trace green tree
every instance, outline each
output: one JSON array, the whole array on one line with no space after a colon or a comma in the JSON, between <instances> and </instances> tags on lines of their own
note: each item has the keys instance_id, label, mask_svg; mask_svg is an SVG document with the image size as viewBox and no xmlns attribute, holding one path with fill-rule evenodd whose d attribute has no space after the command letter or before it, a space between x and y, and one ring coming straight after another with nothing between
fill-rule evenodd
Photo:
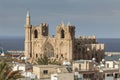
<instances>
[{"instance_id":1,"label":"green tree","mask_svg":"<svg viewBox=\"0 0 120 80\"><path fill-rule=\"evenodd\" d=\"M47 56L43 55L41 55L38 59L37 57L36 64L43 65L48 65L49 61L49 58Z\"/></svg>"},{"instance_id":2,"label":"green tree","mask_svg":"<svg viewBox=\"0 0 120 80\"><path fill-rule=\"evenodd\" d=\"M62 63L61 64L60 60L58 61L55 59L50 59L49 64L61 65Z\"/></svg>"},{"instance_id":3,"label":"green tree","mask_svg":"<svg viewBox=\"0 0 120 80\"><path fill-rule=\"evenodd\" d=\"M22 74L21 76L21 71L20 70L14 71L12 71L12 65L8 63L4 62L6 61L1 61L0 64L0 80L15 80L19 78L23 78Z\"/></svg>"},{"instance_id":4,"label":"green tree","mask_svg":"<svg viewBox=\"0 0 120 80\"><path fill-rule=\"evenodd\" d=\"M61 62L56 60L57 59L49 59L46 55L42 55L38 58L37 59L35 62L35 64L42 65L46 65L50 64L61 65Z\"/></svg>"}]
</instances>

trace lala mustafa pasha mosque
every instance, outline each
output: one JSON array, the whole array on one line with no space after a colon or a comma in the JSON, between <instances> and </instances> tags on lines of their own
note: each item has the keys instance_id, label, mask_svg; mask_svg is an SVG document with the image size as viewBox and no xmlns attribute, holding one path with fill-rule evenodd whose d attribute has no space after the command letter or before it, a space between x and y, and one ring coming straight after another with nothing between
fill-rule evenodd
<instances>
[{"instance_id":1,"label":"lala mustafa pasha mosque","mask_svg":"<svg viewBox=\"0 0 120 80\"><path fill-rule=\"evenodd\" d=\"M85 60L94 58L99 62L104 56L104 44L98 43L95 36L80 36L77 38L75 38L75 26L74 26L71 24L70 23L66 25L63 23L57 26L56 28L56 32L55 36L52 36L52 38L49 34L49 28L48 24L44 23L39 24L41 25L36 26L32 25L30 21L30 14L28 10L26 17L25 32L25 55L27 58L31 58L33 60L37 59L39 57L44 54L45 55L50 58L52 58L64 60L70 61L72 60L87 59Z\"/></svg>"}]
</instances>

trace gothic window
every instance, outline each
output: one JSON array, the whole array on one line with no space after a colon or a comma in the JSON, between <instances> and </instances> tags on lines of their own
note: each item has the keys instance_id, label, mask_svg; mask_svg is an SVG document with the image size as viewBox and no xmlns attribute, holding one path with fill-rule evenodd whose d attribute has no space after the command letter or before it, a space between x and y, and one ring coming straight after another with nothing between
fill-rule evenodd
<instances>
[{"instance_id":1,"label":"gothic window","mask_svg":"<svg viewBox=\"0 0 120 80\"><path fill-rule=\"evenodd\" d=\"M61 38L64 38L65 36L64 30L62 28L61 33Z\"/></svg>"},{"instance_id":2,"label":"gothic window","mask_svg":"<svg viewBox=\"0 0 120 80\"><path fill-rule=\"evenodd\" d=\"M77 45L80 45L80 43L77 43Z\"/></svg>"},{"instance_id":3,"label":"gothic window","mask_svg":"<svg viewBox=\"0 0 120 80\"><path fill-rule=\"evenodd\" d=\"M38 54L36 54L36 59L38 56Z\"/></svg>"},{"instance_id":4,"label":"gothic window","mask_svg":"<svg viewBox=\"0 0 120 80\"><path fill-rule=\"evenodd\" d=\"M62 59L63 58L63 54L61 54Z\"/></svg>"},{"instance_id":5,"label":"gothic window","mask_svg":"<svg viewBox=\"0 0 120 80\"><path fill-rule=\"evenodd\" d=\"M81 48L79 48L78 51L81 52Z\"/></svg>"},{"instance_id":6,"label":"gothic window","mask_svg":"<svg viewBox=\"0 0 120 80\"><path fill-rule=\"evenodd\" d=\"M56 58L58 58L58 55L56 55Z\"/></svg>"},{"instance_id":7,"label":"gothic window","mask_svg":"<svg viewBox=\"0 0 120 80\"><path fill-rule=\"evenodd\" d=\"M78 48L76 44L74 47L76 50Z\"/></svg>"},{"instance_id":8,"label":"gothic window","mask_svg":"<svg viewBox=\"0 0 120 80\"><path fill-rule=\"evenodd\" d=\"M54 57L54 49L52 45L48 42L47 42L44 47L43 50L44 48L44 54L48 57Z\"/></svg>"},{"instance_id":9,"label":"gothic window","mask_svg":"<svg viewBox=\"0 0 120 80\"><path fill-rule=\"evenodd\" d=\"M30 57L32 57L32 54L30 52Z\"/></svg>"},{"instance_id":10,"label":"gothic window","mask_svg":"<svg viewBox=\"0 0 120 80\"><path fill-rule=\"evenodd\" d=\"M36 29L34 32L34 38L38 38L38 31Z\"/></svg>"}]
</instances>

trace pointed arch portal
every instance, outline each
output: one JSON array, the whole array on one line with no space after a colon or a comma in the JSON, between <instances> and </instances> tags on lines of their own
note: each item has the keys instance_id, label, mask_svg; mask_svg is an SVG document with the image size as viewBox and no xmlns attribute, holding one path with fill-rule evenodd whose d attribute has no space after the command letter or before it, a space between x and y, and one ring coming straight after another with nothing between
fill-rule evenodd
<instances>
[{"instance_id":1,"label":"pointed arch portal","mask_svg":"<svg viewBox=\"0 0 120 80\"><path fill-rule=\"evenodd\" d=\"M46 43L45 44L43 50L44 50L44 54L48 57L54 57L54 49L52 45L48 42Z\"/></svg>"}]
</instances>

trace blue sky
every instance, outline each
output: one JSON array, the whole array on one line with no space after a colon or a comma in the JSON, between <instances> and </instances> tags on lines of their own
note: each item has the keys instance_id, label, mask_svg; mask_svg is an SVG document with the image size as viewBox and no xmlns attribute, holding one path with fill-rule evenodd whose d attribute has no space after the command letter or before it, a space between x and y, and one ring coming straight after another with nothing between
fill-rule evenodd
<instances>
[{"instance_id":1,"label":"blue sky","mask_svg":"<svg viewBox=\"0 0 120 80\"><path fill-rule=\"evenodd\" d=\"M56 32L56 26L62 23L63 21L66 25L69 22L76 26L76 37L80 35L84 36L85 35L87 36L92 35L96 35L96 37L101 38L120 38L120 0L0 0L0 36L24 36L24 30L25 20L27 9L29 9L31 17L31 21L32 25L38 25L43 22L47 22L45 23L49 24L49 31L50 35L54 35Z\"/></svg>"}]
</instances>

